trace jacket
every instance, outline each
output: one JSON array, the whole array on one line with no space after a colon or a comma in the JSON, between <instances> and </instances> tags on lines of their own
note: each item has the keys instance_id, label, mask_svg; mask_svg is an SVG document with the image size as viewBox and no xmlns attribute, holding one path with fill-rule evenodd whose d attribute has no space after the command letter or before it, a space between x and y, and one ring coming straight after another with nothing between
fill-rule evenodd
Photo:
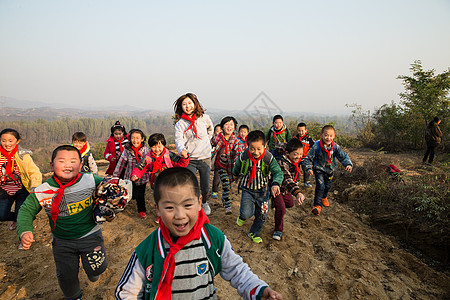
<instances>
[{"instance_id":1,"label":"jacket","mask_svg":"<svg viewBox=\"0 0 450 300\"><path fill-rule=\"evenodd\" d=\"M22 185L30 192L32 188L36 188L38 186L42 183L42 175L39 169L34 162L31 157L32 151L19 148L16 154L14 155L14 159L17 164L18 168L19 168Z\"/></svg>"},{"instance_id":2,"label":"jacket","mask_svg":"<svg viewBox=\"0 0 450 300\"><path fill-rule=\"evenodd\" d=\"M180 119L175 125L175 143L178 153L180 153L186 149L191 158L197 160L206 159L211 157L211 143L210 141L212 137L214 129L213 123L208 115L204 114L203 116L195 120L195 126L196 124L198 139L194 134L192 129L187 130L190 124L190 122L184 119Z\"/></svg>"},{"instance_id":3,"label":"jacket","mask_svg":"<svg viewBox=\"0 0 450 300\"><path fill-rule=\"evenodd\" d=\"M328 163L328 154L320 148L320 140L315 142L313 146L305 158L302 163L305 167L306 171L313 170L319 170L323 172L328 174L332 174L337 166L337 160L339 160L344 167L353 166L353 165L348 155L342 150L340 146L336 143L333 149L331 149L331 157L332 163Z\"/></svg>"}]
</instances>

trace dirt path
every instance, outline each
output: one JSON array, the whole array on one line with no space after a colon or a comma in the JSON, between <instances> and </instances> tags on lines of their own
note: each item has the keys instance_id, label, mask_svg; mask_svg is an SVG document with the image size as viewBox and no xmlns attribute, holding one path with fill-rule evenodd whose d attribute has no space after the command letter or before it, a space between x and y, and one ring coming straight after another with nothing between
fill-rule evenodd
<instances>
[{"instance_id":1,"label":"dirt path","mask_svg":"<svg viewBox=\"0 0 450 300\"><path fill-rule=\"evenodd\" d=\"M337 203L331 195L331 205L318 217L311 215L313 189L305 191L307 199L304 205L294 207L287 212L285 220L285 232L282 241L278 242L271 239L274 223L272 210L262 233L263 243L258 245L252 243L246 235L251 225L251 220L239 228L235 223L239 208L239 199L234 185L233 210L232 216L226 216L218 200L211 200L213 212L210 217L211 223L224 231L235 249L258 275L275 289L282 293L285 299L450 299L450 278L444 274L433 270L411 254L402 250L394 239L371 228L368 223L368 217L354 213L351 209ZM7 230L6 223L1 223L0 238L2 245L0 268L0 299L63 299L57 282L51 247L51 236L46 215L41 212L34 223L36 239L31 251L18 251L15 233ZM102 225L109 264L108 270L101 276L99 282L89 283L83 271L79 273L85 299L113 299L113 292L133 250L156 226L152 212L145 221L138 218L135 203L132 202L113 222ZM235 290L217 275L216 282L219 299L240 299ZM351 157L358 165L365 156L356 153ZM148 208L153 201L151 193L147 190Z\"/></svg>"}]
</instances>

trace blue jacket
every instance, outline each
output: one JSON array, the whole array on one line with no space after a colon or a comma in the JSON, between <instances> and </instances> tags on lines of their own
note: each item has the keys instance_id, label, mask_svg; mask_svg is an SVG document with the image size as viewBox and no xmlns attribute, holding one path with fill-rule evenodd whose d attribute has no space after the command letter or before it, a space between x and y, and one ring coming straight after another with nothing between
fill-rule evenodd
<instances>
[{"instance_id":1,"label":"blue jacket","mask_svg":"<svg viewBox=\"0 0 450 300\"><path fill-rule=\"evenodd\" d=\"M324 172L328 174L332 174L336 168L337 164L336 157L344 167L353 166L353 165L348 155L343 151L339 145L335 143L334 147L331 151L331 156L332 164L328 163L328 157L327 153L320 148L320 139L314 143L314 144L303 161L302 164L306 167L306 171L313 170L319 170Z\"/></svg>"}]
</instances>

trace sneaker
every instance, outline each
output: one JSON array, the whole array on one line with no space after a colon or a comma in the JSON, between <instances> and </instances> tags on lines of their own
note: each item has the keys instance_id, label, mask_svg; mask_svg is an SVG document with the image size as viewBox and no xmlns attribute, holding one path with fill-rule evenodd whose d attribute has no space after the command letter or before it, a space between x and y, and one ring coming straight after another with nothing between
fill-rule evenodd
<instances>
[{"instance_id":1,"label":"sneaker","mask_svg":"<svg viewBox=\"0 0 450 300\"><path fill-rule=\"evenodd\" d=\"M321 206L315 205L313 208L312 213L315 215L319 215L321 211Z\"/></svg>"},{"instance_id":2,"label":"sneaker","mask_svg":"<svg viewBox=\"0 0 450 300\"><path fill-rule=\"evenodd\" d=\"M324 207L329 207L329 202L327 198L322 198L322 203Z\"/></svg>"},{"instance_id":3,"label":"sneaker","mask_svg":"<svg viewBox=\"0 0 450 300\"><path fill-rule=\"evenodd\" d=\"M311 188L312 186L310 182L307 182L303 185L307 188Z\"/></svg>"},{"instance_id":4,"label":"sneaker","mask_svg":"<svg viewBox=\"0 0 450 300\"><path fill-rule=\"evenodd\" d=\"M279 240L277 241L281 240L282 235L283 233L279 231L275 231L272 237L274 240Z\"/></svg>"},{"instance_id":5,"label":"sneaker","mask_svg":"<svg viewBox=\"0 0 450 300\"><path fill-rule=\"evenodd\" d=\"M210 215L211 211L211 209L207 201L206 203L202 203L202 207L206 215Z\"/></svg>"},{"instance_id":6,"label":"sneaker","mask_svg":"<svg viewBox=\"0 0 450 300\"><path fill-rule=\"evenodd\" d=\"M139 217L143 219L147 217L146 213L144 212L139 212Z\"/></svg>"},{"instance_id":7,"label":"sneaker","mask_svg":"<svg viewBox=\"0 0 450 300\"><path fill-rule=\"evenodd\" d=\"M226 207L225 210L225 214L228 214L226 215L231 214L232 214L232 208L230 207Z\"/></svg>"},{"instance_id":8,"label":"sneaker","mask_svg":"<svg viewBox=\"0 0 450 300\"><path fill-rule=\"evenodd\" d=\"M253 233L249 233L248 235L252 240L254 242L260 244L258 243L262 243L262 238L258 236L257 236Z\"/></svg>"},{"instance_id":9,"label":"sneaker","mask_svg":"<svg viewBox=\"0 0 450 300\"><path fill-rule=\"evenodd\" d=\"M242 226L245 222L245 220L240 219L239 215L237 218L236 224L237 223L238 226Z\"/></svg>"},{"instance_id":10,"label":"sneaker","mask_svg":"<svg viewBox=\"0 0 450 300\"><path fill-rule=\"evenodd\" d=\"M217 199L218 197L218 192L212 192L211 195L212 200L213 199Z\"/></svg>"}]
</instances>

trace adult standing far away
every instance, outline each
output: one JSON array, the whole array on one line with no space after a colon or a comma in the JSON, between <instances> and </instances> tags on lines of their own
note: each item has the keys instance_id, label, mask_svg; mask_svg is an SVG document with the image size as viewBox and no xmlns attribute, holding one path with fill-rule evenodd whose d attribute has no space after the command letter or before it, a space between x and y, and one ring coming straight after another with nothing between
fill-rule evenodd
<instances>
[{"instance_id":1,"label":"adult standing far away","mask_svg":"<svg viewBox=\"0 0 450 300\"><path fill-rule=\"evenodd\" d=\"M439 145L441 142L442 133L438 125L440 124L441 120L440 118L436 116L427 126L425 137L426 142L427 146L427 149L423 159L423 164L431 165L433 161L435 152L435 147ZM428 157L428 163L426 162Z\"/></svg>"}]
</instances>

